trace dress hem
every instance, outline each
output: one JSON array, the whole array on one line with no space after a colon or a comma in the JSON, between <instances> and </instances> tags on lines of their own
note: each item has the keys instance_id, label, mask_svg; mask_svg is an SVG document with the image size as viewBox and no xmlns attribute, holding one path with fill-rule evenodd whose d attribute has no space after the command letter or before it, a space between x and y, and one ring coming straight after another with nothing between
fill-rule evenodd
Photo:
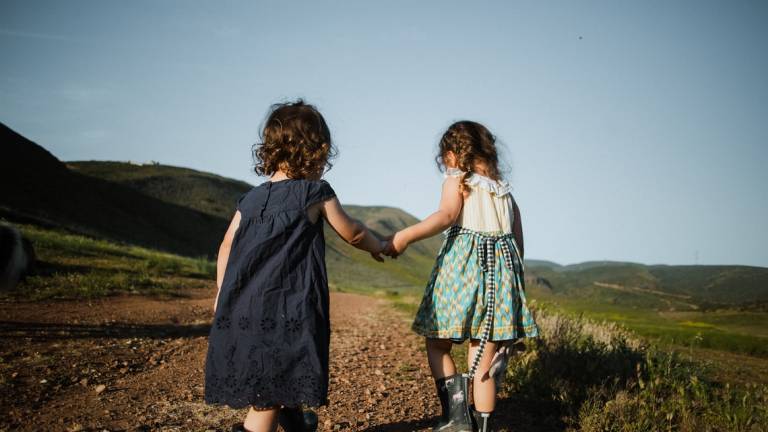
<instances>
[{"instance_id":1,"label":"dress hem","mask_svg":"<svg viewBox=\"0 0 768 432\"><path fill-rule=\"evenodd\" d=\"M482 332L480 328L475 329L461 328L444 329L440 330L429 330L419 326L413 325L412 330L416 333L427 338L444 339L449 339L465 341L467 339L481 339ZM537 327L521 328L507 326L512 329L512 334L504 333L499 335L492 332L488 340L493 342L498 341L515 340L525 338L532 338L540 336L539 332Z\"/></svg>"},{"instance_id":2,"label":"dress hem","mask_svg":"<svg viewBox=\"0 0 768 432\"><path fill-rule=\"evenodd\" d=\"M255 402L243 401L243 403L228 403L228 402L204 398L204 402L208 405L217 406L225 406L234 409L239 409L251 407L251 406L263 408L278 407L286 407L290 408L299 407L306 407L317 408L329 405L329 400L327 399L323 402L293 402L287 403L289 402L272 401L267 403L261 402L263 401Z\"/></svg>"}]
</instances>

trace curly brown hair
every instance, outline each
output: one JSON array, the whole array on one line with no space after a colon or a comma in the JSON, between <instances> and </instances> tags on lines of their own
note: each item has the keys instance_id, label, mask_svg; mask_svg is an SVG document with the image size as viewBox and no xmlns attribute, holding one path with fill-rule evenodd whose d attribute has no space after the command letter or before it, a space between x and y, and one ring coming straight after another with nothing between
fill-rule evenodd
<instances>
[{"instance_id":1,"label":"curly brown hair","mask_svg":"<svg viewBox=\"0 0 768 432\"><path fill-rule=\"evenodd\" d=\"M261 133L261 142L254 145L252 150L255 163L254 170L260 176L271 176L280 169L291 179L320 178L326 169L332 168L330 161L338 152L332 142L330 131L323 117L315 107L300 99L294 102L276 104L272 106Z\"/></svg>"},{"instance_id":2,"label":"curly brown hair","mask_svg":"<svg viewBox=\"0 0 768 432\"><path fill-rule=\"evenodd\" d=\"M483 125L474 121L463 120L452 124L443 135L439 143L438 153L435 159L439 169L443 171L445 167L445 157L449 151L454 153L458 168L465 173L461 182L462 191L466 190L466 179L475 172L475 167L478 162L485 164L488 177L500 181L502 177L499 167L499 159L496 144L496 137Z\"/></svg>"}]
</instances>

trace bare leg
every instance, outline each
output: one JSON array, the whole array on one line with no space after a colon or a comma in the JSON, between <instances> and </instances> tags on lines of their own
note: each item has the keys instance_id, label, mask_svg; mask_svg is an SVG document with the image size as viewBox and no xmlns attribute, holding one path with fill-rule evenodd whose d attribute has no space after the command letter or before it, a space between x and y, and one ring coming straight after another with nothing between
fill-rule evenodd
<instances>
[{"instance_id":1,"label":"bare leg","mask_svg":"<svg viewBox=\"0 0 768 432\"><path fill-rule=\"evenodd\" d=\"M436 380L448 376L456 375L456 366L450 354L452 343L450 340L442 339L438 339L426 338L426 346L429 365L433 376Z\"/></svg>"},{"instance_id":2,"label":"bare leg","mask_svg":"<svg viewBox=\"0 0 768 432\"><path fill-rule=\"evenodd\" d=\"M251 407L248 412L244 422L244 427L247 431L254 432L275 432L277 429L277 420L279 411L279 407L267 408L261 408Z\"/></svg>"},{"instance_id":3,"label":"bare leg","mask_svg":"<svg viewBox=\"0 0 768 432\"><path fill-rule=\"evenodd\" d=\"M488 341L485 346L484 352L481 358L473 380L473 391L475 410L482 412L492 412L495 408L496 387L494 379L489 376L489 371L493 357L499 347L495 342ZM480 340L471 340L468 352L467 360L470 368L473 360L479 347Z\"/></svg>"}]
</instances>

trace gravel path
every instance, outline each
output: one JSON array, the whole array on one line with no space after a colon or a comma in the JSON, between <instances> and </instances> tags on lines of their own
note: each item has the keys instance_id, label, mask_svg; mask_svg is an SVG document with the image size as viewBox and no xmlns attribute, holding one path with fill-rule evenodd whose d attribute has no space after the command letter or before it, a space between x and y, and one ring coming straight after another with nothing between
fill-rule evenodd
<instances>
[{"instance_id":1,"label":"gravel path","mask_svg":"<svg viewBox=\"0 0 768 432\"><path fill-rule=\"evenodd\" d=\"M202 401L204 360L213 294L211 290L198 290L187 297L160 299L131 296L74 302L0 303L1 376L0 395L3 413L0 430L165 431L229 431L231 424L242 419L246 411L208 406ZM319 410L320 429L326 431L404 431L425 430L439 409L423 351L423 341L409 330L410 319L382 299L334 292L331 299L332 332L330 405Z\"/></svg>"}]
</instances>

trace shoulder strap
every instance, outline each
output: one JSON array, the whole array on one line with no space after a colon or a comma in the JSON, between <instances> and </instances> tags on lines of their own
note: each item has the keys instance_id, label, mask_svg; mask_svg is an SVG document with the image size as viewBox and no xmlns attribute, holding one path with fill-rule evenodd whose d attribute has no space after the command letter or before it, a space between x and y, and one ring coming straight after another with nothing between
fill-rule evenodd
<instances>
[{"instance_id":1,"label":"shoulder strap","mask_svg":"<svg viewBox=\"0 0 768 432\"><path fill-rule=\"evenodd\" d=\"M446 168L446 169L443 175L444 178L451 177L457 177L461 176L465 174L466 173L458 168Z\"/></svg>"}]
</instances>

